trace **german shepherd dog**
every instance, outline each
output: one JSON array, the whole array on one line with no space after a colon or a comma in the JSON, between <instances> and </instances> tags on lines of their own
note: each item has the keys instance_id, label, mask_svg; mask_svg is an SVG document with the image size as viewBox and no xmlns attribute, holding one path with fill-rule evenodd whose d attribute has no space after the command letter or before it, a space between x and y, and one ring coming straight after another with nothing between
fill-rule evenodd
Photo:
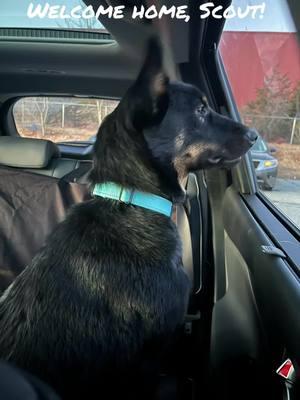
<instances>
[{"instance_id":1,"label":"german shepherd dog","mask_svg":"<svg viewBox=\"0 0 300 400\"><path fill-rule=\"evenodd\" d=\"M173 337L184 321L190 289L190 284L182 266L180 240L176 227L171 218L148 209L101 197L97 197L75 206L64 221L55 229L40 252L0 298L0 357L32 373L52 385L63 399L95 399L116 398L118 394L130 398L149 398L151 390L141 392ZM218 114L210 108L204 95L194 86L178 82L170 82L163 69L161 48L157 40L150 40L145 62L137 79L116 108L104 121L99 130L94 148L94 165L90 175L91 184L113 182L124 187L161 196L175 203L182 202L185 196L182 182L190 171L212 167L220 167L236 163L255 141L257 134L245 126Z\"/></svg>"}]
</instances>

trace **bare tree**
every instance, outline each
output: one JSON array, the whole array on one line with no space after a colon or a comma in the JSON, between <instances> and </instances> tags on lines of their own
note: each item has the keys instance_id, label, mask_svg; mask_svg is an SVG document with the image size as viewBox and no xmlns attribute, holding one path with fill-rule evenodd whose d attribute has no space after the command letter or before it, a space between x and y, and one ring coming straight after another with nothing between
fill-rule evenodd
<instances>
[{"instance_id":1,"label":"bare tree","mask_svg":"<svg viewBox=\"0 0 300 400\"><path fill-rule=\"evenodd\" d=\"M94 18L71 18L73 19L68 18L64 19L64 23L62 24L58 22L57 21L57 25L61 28L65 29L65 28L78 30L76 29L85 30L92 30L101 29L102 26L95 16ZM83 6L82 2L80 0L78 3L79 6Z\"/></svg>"},{"instance_id":2,"label":"bare tree","mask_svg":"<svg viewBox=\"0 0 300 400\"><path fill-rule=\"evenodd\" d=\"M65 21L65 25L63 26L60 25L61 28L77 29L84 30L96 30L97 28L100 29L99 22L98 20L91 18L87 19L82 18L78 19L66 19Z\"/></svg>"},{"instance_id":3,"label":"bare tree","mask_svg":"<svg viewBox=\"0 0 300 400\"><path fill-rule=\"evenodd\" d=\"M274 68L273 74L266 78L264 86L257 90L257 96L255 100L247 104L247 105L242 111L243 117L251 119L251 123L256 126L256 127L267 140L270 141L281 138L288 142L291 130L291 102L293 92L291 83L287 76L279 72L278 68Z\"/></svg>"},{"instance_id":4,"label":"bare tree","mask_svg":"<svg viewBox=\"0 0 300 400\"><path fill-rule=\"evenodd\" d=\"M46 131L46 125L49 108L49 101L48 97L43 97L39 98L35 98L36 106L39 113L40 122L42 135L44 138Z\"/></svg>"},{"instance_id":5,"label":"bare tree","mask_svg":"<svg viewBox=\"0 0 300 400\"><path fill-rule=\"evenodd\" d=\"M101 124L103 119L102 114L102 108L103 102L104 100L102 99L100 100L98 100L96 101L97 111L99 125Z\"/></svg>"}]
</instances>

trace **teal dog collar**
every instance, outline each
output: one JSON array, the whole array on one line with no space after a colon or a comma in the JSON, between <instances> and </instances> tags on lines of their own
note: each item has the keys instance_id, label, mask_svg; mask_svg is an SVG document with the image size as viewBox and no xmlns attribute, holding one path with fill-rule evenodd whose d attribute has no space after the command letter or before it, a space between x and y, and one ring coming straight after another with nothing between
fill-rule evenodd
<instances>
[{"instance_id":1,"label":"teal dog collar","mask_svg":"<svg viewBox=\"0 0 300 400\"><path fill-rule=\"evenodd\" d=\"M93 191L93 195L115 200L148 209L152 211L157 212L170 217L172 213L172 202L162 197L152 194L132 189L125 188L119 185L112 182L107 182L100 184L96 184Z\"/></svg>"}]
</instances>

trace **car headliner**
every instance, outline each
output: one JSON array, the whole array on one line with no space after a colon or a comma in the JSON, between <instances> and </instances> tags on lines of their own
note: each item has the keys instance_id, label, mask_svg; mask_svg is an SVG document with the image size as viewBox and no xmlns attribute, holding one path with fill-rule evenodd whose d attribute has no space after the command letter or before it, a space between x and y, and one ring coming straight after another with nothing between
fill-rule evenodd
<instances>
[{"instance_id":1,"label":"car headliner","mask_svg":"<svg viewBox=\"0 0 300 400\"><path fill-rule=\"evenodd\" d=\"M148 23L134 22L130 19L101 21L115 38L117 42L106 44L64 43L28 40L17 41L16 39L7 40L0 40L0 53L1 57L0 72L0 100L3 102L11 97L43 94L96 96L103 97L120 97L135 77L140 66L146 38L159 28ZM181 20L175 20L166 19L171 26L169 32L175 64L188 62L188 53L189 25ZM107 3L101 0L86 0L86 3L97 5ZM178 0L178 5L187 3L183 0ZM175 3L168 0L164 4Z\"/></svg>"}]
</instances>

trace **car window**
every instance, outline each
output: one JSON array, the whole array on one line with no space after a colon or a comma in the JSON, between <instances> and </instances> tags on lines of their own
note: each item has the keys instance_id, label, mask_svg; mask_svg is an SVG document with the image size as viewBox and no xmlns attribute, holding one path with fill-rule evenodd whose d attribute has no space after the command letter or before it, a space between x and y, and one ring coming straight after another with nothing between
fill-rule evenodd
<instances>
[{"instance_id":1,"label":"car window","mask_svg":"<svg viewBox=\"0 0 300 400\"><path fill-rule=\"evenodd\" d=\"M16 128L20 136L26 137L47 139L54 142L71 141L93 141L95 136L104 117L113 111L120 101L115 100L78 98L71 97L29 97L20 99L16 102L13 108L13 112Z\"/></svg>"},{"instance_id":2,"label":"car window","mask_svg":"<svg viewBox=\"0 0 300 400\"><path fill-rule=\"evenodd\" d=\"M220 52L239 111L245 123L256 128L260 134L258 141L250 151L259 187L262 193L270 199L296 226L300 227L300 51L295 27L286 0L276 0L276 8L273 0L265 0L266 5L263 17L236 18L227 20L219 48ZM251 6L253 2L249 0L233 0L233 7L244 9L247 5Z\"/></svg>"},{"instance_id":3,"label":"car window","mask_svg":"<svg viewBox=\"0 0 300 400\"><path fill-rule=\"evenodd\" d=\"M90 31L99 30L106 30L96 17L90 17L92 9L86 10L87 7L83 0L39 0L38 2L19 0L1 0L0 15L0 28L28 28L57 29L61 28L63 29L86 30Z\"/></svg>"}]
</instances>

